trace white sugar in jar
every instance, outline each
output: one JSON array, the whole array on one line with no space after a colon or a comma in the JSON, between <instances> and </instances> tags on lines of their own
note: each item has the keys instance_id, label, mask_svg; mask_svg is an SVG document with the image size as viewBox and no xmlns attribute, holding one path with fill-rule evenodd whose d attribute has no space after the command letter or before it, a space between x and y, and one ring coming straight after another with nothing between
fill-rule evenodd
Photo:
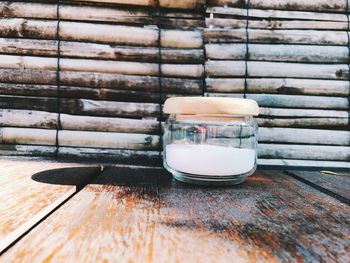
<instances>
[{"instance_id":1,"label":"white sugar in jar","mask_svg":"<svg viewBox=\"0 0 350 263\"><path fill-rule=\"evenodd\" d=\"M259 108L255 101L246 99L228 98L188 97L169 98L164 105L164 112L169 115L165 127L163 139L163 159L164 167L173 174L175 178L183 182L208 185L227 185L238 184L244 181L246 177L255 172L257 160L257 132L258 128L255 119L252 117L258 115Z\"/></svg>"}]
</instances>

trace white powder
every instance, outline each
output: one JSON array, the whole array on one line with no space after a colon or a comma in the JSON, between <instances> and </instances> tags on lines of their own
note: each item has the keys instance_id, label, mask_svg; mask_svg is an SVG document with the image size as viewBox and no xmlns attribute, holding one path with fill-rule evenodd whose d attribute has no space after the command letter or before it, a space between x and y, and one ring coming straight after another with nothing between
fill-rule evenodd
<instances>
[{"instance_id":1,"label":"white powder","mask_svg":"<svg viewBox=\"0 0 350 263\"><path fill-rule=\"evenodd\" d=\"M171 168L177 171L190 174L218 176L233 175L237 175L249 172L254 168L256 155L255 151L251 149L242 149L229 147L209 145L174 144L166 145L166 162Z\"/></svg>"}]
</instances>

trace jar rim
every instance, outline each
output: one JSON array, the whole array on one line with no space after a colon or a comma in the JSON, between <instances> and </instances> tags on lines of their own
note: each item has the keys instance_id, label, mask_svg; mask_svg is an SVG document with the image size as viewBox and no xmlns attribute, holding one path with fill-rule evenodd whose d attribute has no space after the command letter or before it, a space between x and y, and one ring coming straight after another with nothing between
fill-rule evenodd
<instances>
[{"instance_id":1,"label":"jar rim","mask_svg":"<svg viewBox=\"0 0 350 263\"><path fill-rule=\"evenodd\" d=\"M222 115L214 114L170 114L168 121L172 123L177 122L175 123L192 124L221 124L226 125L229 123L246 122L250 123L256 120L252 117L254 116L235 115L221 114Z\"/></svg>"},{"instance_id":2,"label":"jar rim","mask_svg":"<svg viewBox=\"0 0 350 263\"><path fill-rule=\"evenodd\" d=\"M221 114L238 115L257 116L259 113L259 107L256 101L249 99L236 98L210 97L173 97L167 99L164 104L164 113L173 114Z\"/></svg>"}]
</instances>

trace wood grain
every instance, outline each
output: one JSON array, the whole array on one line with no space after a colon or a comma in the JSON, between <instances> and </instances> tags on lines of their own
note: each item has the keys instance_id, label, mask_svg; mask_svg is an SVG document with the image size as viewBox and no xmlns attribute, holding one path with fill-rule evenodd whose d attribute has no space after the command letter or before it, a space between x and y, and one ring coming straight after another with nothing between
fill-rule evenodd
<instances>
[{"instance_id":1,"label":"wood grain","mask_svg":"<svg viewBox=\"0 0 350 263\"><path fill-rule=\"evenodd\" d=\"M350 191L349 193L350 185L350 172L333 172L332 169L328 170L329 169L321 171L287 171L287 173L309 184L319 188L334 196L344 202L350 205Z\"/></svg>"},{"instance_id":2,"label":"wood grain","mask_svg":"<svg viewBox=\"0 0 350 263\"><path fill-rule=\"evenodd\" d=\"M321 169L319 168L326 169L350 169L350 162L330 161L305 160L285 159L267 159L259 158L258 160L258 164L260 167L265 166L271 167L272 166L277 167L281 167L281 169L285 169L287 165L289 170L290 167L299 167L297 168L303 167L309 169L316 169L314 168Z\"/></svg>"},{"instance_id":3,"label":"wood grain","mask_svg":"<svg viewBox=\"0 0 350 263\"><path fill-rule=\"evenodd\" d=\"M145 262L233 262L284 262L322 261L329 262L345 262L349 257L349 219L350 207L280 172L257 172L242 185L231 188L205 188L186 185L176 182L161 169L127 167L108 168L108 169L91 184L87 186L41 224L7 251L2 258L4 262L16 258L16 262L64 262L68 260L74 262L136 262L141 259Z\"/></svg>"},{"instance_id":4,"label":"wood grain","mask_svg":"<svg viewBox=\"0 0 350 263\"><path fill-rule=\"evenodd\" d=\"M62 163L55 161L16 158L12 159L0 159L0 248L0 252L34 225L50 212L72 195L76 191L76 187L81 185L85 180L95 174L100 170L96 167L83 168L78 163Z\"/></svg>"}]
</instances>

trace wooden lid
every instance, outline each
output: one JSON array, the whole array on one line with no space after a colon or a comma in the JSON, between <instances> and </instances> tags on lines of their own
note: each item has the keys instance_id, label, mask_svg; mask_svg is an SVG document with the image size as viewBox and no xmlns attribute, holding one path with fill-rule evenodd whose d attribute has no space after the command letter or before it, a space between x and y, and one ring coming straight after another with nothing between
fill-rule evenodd
<instances>
[{"instance_id":1,"label":"wooden lid","mask_svg":"<svg viewBox=\"0 0 350 263\"><path fill-rule=\"evenodd\" d=\"M224 114L233 115L256 116L259 114L259 107L255 100L248 99L234 98L200 97L174 97L166 100L164 106L164 112L170 114Z\"/></svg>"}]
</instances>

